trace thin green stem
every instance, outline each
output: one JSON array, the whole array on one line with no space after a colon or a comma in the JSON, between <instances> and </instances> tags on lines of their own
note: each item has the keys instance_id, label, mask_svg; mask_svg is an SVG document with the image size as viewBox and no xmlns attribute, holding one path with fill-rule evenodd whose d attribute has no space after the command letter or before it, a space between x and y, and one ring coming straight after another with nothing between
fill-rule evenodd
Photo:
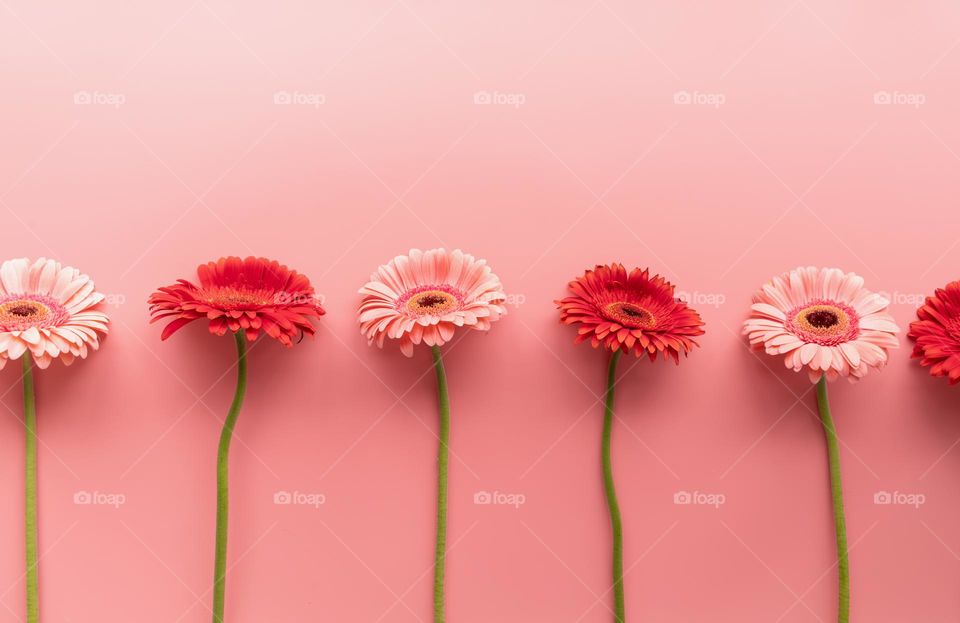
<instances>
[{"instance_id":1,"label":"thin green stem","mask_svg":"<svg viewBox=\"0 0 960 623\"><path fill-rule=\"evenodd\" d=\"M616 380L616 368L622 352L618 350L611 355L609 363L607 385L605 396L605 410L602 445L602 457L605 493L610 516L613 535L613 562L612 560L615 623L624 623L625 619L624 591L623 586L623 546L622 521L614 483L611 455L611 437L614 415L614 391Z\"/></svg>"},{"instance_id":2,"label":"thin green stem","mask_svg":"<svg viewBox=\"0 0 960 623\"><path fill-rule=\"evenodd\" d=\"M222 623L224 619L225 581L226 570L229 502L228 497L228 478L229 450L236 421L242 405L247 385L247 366L246 337L242 330L235 333L238 358L237 371L237 384L234 398L223 427L219 443L217 463L217 506L214 587L213 616L213 623Z\"/></svg>"},{"instance_id":3,"label":"thin green stem","mask_svg":"<svg viewBox=\"0 0 960 623\"><path fill-rule=\"evenodd\" d=\"M29 350L22 355L22 375L24 419L26 437L25 468L25 523L27 623L37 623L39 619L38 580L38 539L37 514L37 430L34 386L32 372L32 360Z\"/></svg>"},{"instance_id":4,"label":"thin green stem","mask_svg":"<svg viewBox=\"0 0 960 623\"><path fill-rule=\"evenodd\" d=\"M434 590L434 623L443 623L445 619L444 602L444 589L447 523L449 442L450 408L446 377L439 346L432 346L432 352L437 381L439 414L438 453L437 531L436 538Z\"/></svg>"},{"instance_id":5,"label":"thin green stem","mask_svg":"<svg viewBox=\"0 0 960 623\"><path fill-rule=\"evenodd\" d=\"M834 423L831 416L827 393L826 377L822 377L817 385L817 399L820 416L825 432L828 450L830 479L835 523L838 560L839 597L838 623L848 623L850 600L848 551L843 499L840 461L838 440Z\"/></svg>"}]
</instances>

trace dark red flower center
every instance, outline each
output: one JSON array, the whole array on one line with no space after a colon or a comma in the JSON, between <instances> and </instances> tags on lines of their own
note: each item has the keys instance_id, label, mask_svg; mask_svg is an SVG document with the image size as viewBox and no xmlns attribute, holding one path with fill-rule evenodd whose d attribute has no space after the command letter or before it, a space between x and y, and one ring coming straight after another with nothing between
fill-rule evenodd
<instances>
[{"instance_id":1,"label":"dark red flower center","mask_svg":"<svg viewBox=\"0 0 960 623\"><path fill-rule=\"evenodd\" d=\"M814 327L820 329L825 329L838 324L839 318L837 314L832 311L824 309L819 309L807 313L805 317L807 322Z\"/></svg>"},{"instance_id":2,"label":"dark red flower center","mask_svg":"<svg viewBox=\"0 0 960 623\"><path fill-rule=\"evenodd\" d=\"M432 294L426 294L417 298L417 305L424 308L438 307L448 301L448 297Z\"/></svg>"},{"instance_id":3,"label":"dark red flower center","mask_svg":"<svg viewBox=\"0 0 960 623\"><path fill-rule=\"evenodd\" d=\"M27 317L35 315L39 312L39 308L34 305L20 304L8 309L8 313L20 317Z\"/></svg>"},{"instance_id":4,"label":"dark red flower center","mask_svg":"<svg viewBox=\"0 0 960 623\"><path fill-rule=\"evenodd\" d=\"M656 323L656 319L650 311L638 305L628 302L615 302L607 305L603 308L604 314L608 319L628 328L641 329L648 329L654 327Z\"/></svg>"}]
</instances>

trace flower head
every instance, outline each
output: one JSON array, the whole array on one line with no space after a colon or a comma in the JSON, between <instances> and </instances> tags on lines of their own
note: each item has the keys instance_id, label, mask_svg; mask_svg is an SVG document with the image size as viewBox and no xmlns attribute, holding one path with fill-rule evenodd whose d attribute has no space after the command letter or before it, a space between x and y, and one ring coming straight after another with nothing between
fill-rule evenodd
<instances>
[{"instance_id":1,"label":"flower head","mask_svg":"<svg viewBox=\"0 0 960 623\"><path fill-rule=\"evenodd\" d=\"M887 350L899 346L895 335L900 330L887 312L889 302L882 296L865 289L861 276L832 268L801 267L773 278L754 295L750 317L745 321L743 333L748 336L751 345L771 355L783 355L787 367L797 372L806 367L811 381L816 383L824 374L829 381L844 376L854 381L866 376L871 369L880 370L888 360Z\"/></svg>"},{"instance_id":2,"label":"flower head","mask_svg":"<svg viewBox=\"0 0 960 623\"><path fill-rule=\"evenodd\" d=\"M54 359L59 359L69 366L77 357L86 358L89 349L98 350L100 335L108 333L108 317L95 308L104 299L103 295L94 291L95 286L90 277L71 267L63 267L59 262L42 258L31 264L27 258L4 261L0 267L0 369L10 360L16 360L29 350L37 367L45 370Z\"/></svg>"},{"instance_id":3,"label":"flower head","mask_svg":"<svg viewBox=\"0 0 960 623\"><path fill-rule=\"evenodd\" d=\"M571 295L557 302L563 324L580 324L575 343L590 340L594 348L602 346L612 351L632 352L638 357L646 354L653 362L660 353L679 363L679 354L687 355L698 343L692 338L703 334L703 323L698 313L674 297L674 286L658 275L650 276L649 270L636 268L628 273L621 263L607 265L598 265L569 283Z\"/></svg>"},{"instance_id":4,"label":"flower head","mask_svg":"<svg viewBox=\"0 0 960 623\"><path fill-rule=\"evenodd\" d=\"M908 337L915 342L912 357L921 359L921 365L930 367L930 375L948 377L951 386L960 382L960 281L954 281L935 291L934 296L926 298L924 305L917 310L918 320L911 323L909 328Z\"/></svg>"},{"instance_id":5,"label":"flower head","mask_svg":"<svg viewBox=\"0 0 960 623\"><path fill-rule=\"evenodd\" d=\"M369 282L360 289L362 299L358 310L360 329L370 342L382 347L386 338L398 339L402 353L412 357L414 344L441 345L451 340L457 327L486 331L494 321L506 314L505 295L499 279L485 262L459 250L433 249L424 252L413 248L408 255L398 256L372 274Z\"/></svg>"},{"instance_id":6,"label":"flower head","mask_svg":"<svg viewBox=\"0 0 960 623\"><path fill-rule=\"evenodd\" d=\"M318 301L313 288L306 277L272 260L254 257L240 258L231 256L201 265L197 269L199 286L182 279L169 286L159 288L149 299L152 322L167 318L173 319L162 331L161 339L167 338L186 324L201 318L209 319L209 332L222 336L228 331L237 332L243 330L248 341L256 340L261 330L289 348L295 337L315 333L311 321L325 313Z\"/></svg>"}]
</instances>

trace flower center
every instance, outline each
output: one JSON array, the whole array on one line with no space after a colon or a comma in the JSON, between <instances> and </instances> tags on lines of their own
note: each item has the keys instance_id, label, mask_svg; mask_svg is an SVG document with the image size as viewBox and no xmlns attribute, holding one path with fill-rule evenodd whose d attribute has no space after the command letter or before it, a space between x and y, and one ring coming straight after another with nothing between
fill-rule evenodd
<instances>
[{"instance_id":1,"label":"flower center","mask_svg":"<svg viewBox=\"0 0 960 623\"><path fill-rule=\"evenodd\" d=\"M817 329L827 329L838 324L840 320L837 314L832 311L825 309L819 309L805 313L805 321Z\"/></svg>"},{"instance_id":2,"label":"flower center","mask_svg":"<svg viewBox=\"0 0 960 623\"><path fill-rule=\"evenodd\" d=\"M67 312L56 302L45 297L34 297L30 295L21 295L15 298L10 298L5 301L0 301L0 331L23 331L32 327L44 327L56 324Z\"/></svg>"},{"instance_id":3,"label":"flower center","mask_svg":"<svg viewBox=\"0 0 960 623\"><path fill-rule=\"evenodd\" d=\"M273 304L269 293L262 291L254 291L231 288L210 289L204 293L203 300L208 304L219 309L229 309L240 310L255 309Z\"/></svg>"},{"instance_id":4,"label":"flower center","mask_svg":"<svg viewBox=\"0 0 960 623\"><path fill-rule=\"evenodd\" d=\"M7 312L15 316L26 317L35 315L39 312L39 308L33 305L19 304L9 309Z\"/></svg>"},{"instance_id":5,"label":"flower center","mask_svg":"<svg viewBox=\"0 0 960 623\"><path fill-rule=\"evenodd\" d=\"M453 293L438 289L427 289L412 294L406 302L405 306L408 311L416 315L442 315L457 308L459 304L457 297Z\"/></svg>"},{"instance_id":6,"label":"flower center","mask_svg":"<svg viewBox=\"0 0 960 623\"><path fill-rule=\"evenodd\" d=\"M648 329L654 327L656 323L656 319L650 311L633 303L625 302L615 302L606 305L603 309L605 315L608 319L629 328L642 329Z\"/></svg>"},{"instance_id":7,"label":"flower center","mask_svg":"<svg viewBox=\"0 0 960 623\"><path fill-rule=\"evenodd\" d=\"M824 345L835 345L852 340L859 334L859 318L855 311L847 305L830 301L814 301L790 311L785 327L806 342Z\"/></svg>"}]
</instances>

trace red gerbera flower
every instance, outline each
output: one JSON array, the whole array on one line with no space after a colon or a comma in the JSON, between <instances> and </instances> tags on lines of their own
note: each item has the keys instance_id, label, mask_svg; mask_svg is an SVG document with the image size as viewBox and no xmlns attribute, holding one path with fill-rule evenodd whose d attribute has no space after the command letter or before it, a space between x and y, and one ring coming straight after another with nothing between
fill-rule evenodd
<instances>
[{"instance_id":1,"label":"red gerbera flower","mask_svg":"<svg viewBox=\"0 0 960 623\"><path fill-rule=\"evenodd\" d=\"M161 339L165 339L185 325L197 319L208 318L210 333L221 336L229 330L234 333L243 330L248 341L254 341L262 331L289 347L297 335L316 333L309 319L317 318L325 313L317 299L313 288L306 277L273 260L251 257L227 257L198 266L199 286L182 279L167 287L162 287L150 297L152 322L167 318L174 318L163 330Z\"/></svg>"},{"instance_id":2,"label":"red gerbera flower","mask_svg":"<svg viewBox=\"0 0 960 623\"><path fill-rule=\"evenodd\" d=\"M698 313L674 297L674 286L658 275L650 277L648 269L634 269L628 274L623 264L599 265L568 284L573 295L556 302L561 313L561 323L580 325L575 343L590 339L594 348L602 346L613 351L633 352L638 358L646 353L653 362L660 353L672 357L678 364L680 353L687 355L697 343L691 338L703 334L703 323Z\"/></svg>"},{"instance_id":3,"label":"red gerbera flower","mask_svg":"<svg viewBox=\"0 0 960 623\"><path fill-rule=\"evenodd\" d=\"M929 366L931 376L948 376L951 386L960 382L960 281L954 281L935 291L934 296L926 298L924 305L917 310L918 320L911 323L907 336L916 343L911 357L921 359L922 366Z\"/></svg>"}]
</instances>

